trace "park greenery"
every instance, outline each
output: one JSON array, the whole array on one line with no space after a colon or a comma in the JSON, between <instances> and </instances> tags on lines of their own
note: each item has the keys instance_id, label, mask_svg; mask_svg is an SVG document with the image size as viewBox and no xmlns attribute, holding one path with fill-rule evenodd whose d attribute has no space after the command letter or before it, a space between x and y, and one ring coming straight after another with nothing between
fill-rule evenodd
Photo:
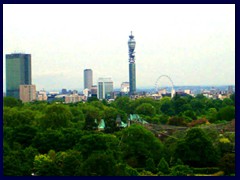
<instances>
[{"instance_id":1,"label":"park greenery","mask_svg":"<svg viewBox=\"0 0 240 180\"><path fill-rule=\"evenodd\" d=\"M206 98L202 95L181 97L177 95L173 98L165 97L159 100L148 98L140 98L132 101L129 97L118 97L114 102L101 101L96 98L89 98L87 102L80 102L72 104L64 104L60 102L49 102L39 101L24 103L11 97L4 97L3 102L3 163L5 176L29 176L33 175L40 176L167 176L230 175L235 175L235 94L223 100ZM180 130L176 129L159 137L160 132L152 131L148 126L136 122L125 128L117 127L115 118L120 117L122 122L128 123L129 114L137 114L150 124L157 126L184 127ZM105 122L105 129L99 130L98 125L103 118Z\"/></svg>"}]
</instances>

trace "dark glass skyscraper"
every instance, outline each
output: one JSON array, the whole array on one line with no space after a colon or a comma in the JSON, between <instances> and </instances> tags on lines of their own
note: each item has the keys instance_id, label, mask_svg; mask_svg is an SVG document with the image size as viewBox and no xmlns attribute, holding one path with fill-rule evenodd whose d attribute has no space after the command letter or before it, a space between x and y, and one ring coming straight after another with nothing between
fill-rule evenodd
<instances>
[{"instance_id":1,"label":"dark glass skyscraper","mask_svg":"<svg viewBox=\"0 0 240 180\"><path fill-rule=\"evenodd\" d=\"M93 80L92 71L91 69L85 69L84 72L84 89L86 89L86 88L90 90L93 84Z\"/></svg>"},{"instance_id":2,"label":"dark glass skyscraper","mask_svg":"<svg viewBox=\"0 0 240 180\"><path fill-rule=\"evenodd\" d=\"M13 54L7 54L6 57L6 96L11 96L19 99L19 93L20 85L30 85L32 84L31 67L31 55L29 54L15 53Z\"/></svg>"},{"instance_id":3,"label":"dark glass skyscraper","mask_svg":"<svg viewBox=\"0 0 240 180\"><path fill-rule=\"evenodd\" d=\"M132 95L136 94L136 72L135 57L135 53L134 51L136 43L134 39L134 37L131 31L131 35L128 37L130 38L128 42L129 52L129 78L130 90L129 94Z\"/></svg>"}]
</instances>

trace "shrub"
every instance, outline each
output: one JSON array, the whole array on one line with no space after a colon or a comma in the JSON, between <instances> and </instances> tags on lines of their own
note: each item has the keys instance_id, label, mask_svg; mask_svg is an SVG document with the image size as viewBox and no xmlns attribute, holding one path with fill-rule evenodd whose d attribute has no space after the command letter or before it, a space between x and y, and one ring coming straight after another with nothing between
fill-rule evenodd
<instances>
[{"instance_id":1,"label":"shrub","mask_svg":"<svg viewBox=\"0 0 240 180\"><path fill-rule=\"evenodd\" d=\"M175 166L171 168L171 172L170 175L173 176L185 176L192 175L193 173L192 169L188 166L186 165L179 165Z\"/></svg>"},{"instance_id":2,"label":"shrub","mask_svg":"<svg viewBox=\"0 0 240 180\"><path fill-rule=\"evenodd\" d=\"M220 170L219 167L207 167L205 168L192 168L194 174L212 174L218 172Z\"/></svg>"},{"instance_id":3,"label":"shrub","mask_svg":"<svg viewBox=\"0 0 240 180\"><path fill-rule=\"evenodd\" d=\"M162 158L159 163L158 166L158 171L160 171L164 173L164 174L168 174L169 172L169 166L165 159L163 158Z\"/></svg>"},{"instance_id":4,"label":"shrub","mask_svg":"<svg viewBox=\"0 0 240 180\"><path fill-rule=\"evenodd\" d=\"M221 171L222 169L225 173L225 175L229 175L234 173L235 175L235 154L233 153L228 153L224 155L221 159L219 164Z\"/></svg>"},{"instance_id":5,"label":"shrub","mask_svg":"<svg viewBox=\"0 0 240 180\"><path fill-rule=\"evenodd\" d=\"M191 121L193 122L188 123L188 126L191 127L192 127L203 124L208 124L209 123L207 119L203 118L196 120Z\"/></svg>"}]
</instances>

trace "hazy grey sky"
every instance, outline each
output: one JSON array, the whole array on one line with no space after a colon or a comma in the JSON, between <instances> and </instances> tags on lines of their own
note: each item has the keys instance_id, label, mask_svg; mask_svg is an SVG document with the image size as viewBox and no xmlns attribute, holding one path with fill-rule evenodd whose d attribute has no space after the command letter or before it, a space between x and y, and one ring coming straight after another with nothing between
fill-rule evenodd
<instances>
[{"instance_id":1,"label":"hazy grey sky","mask_svg":"<svg viewBox=\"0 0 240 180\"><path fill-rule=\"evenodd\" d=\"M3 86L5 90L5 54L16 52L30 53L32 57L32 83L36 85L38 90L43 89L50 90L66 88L71 89L83 89L83 70L90 67L93 71L94 85L99 77L111 77L114 83L114 88L119 88L122 82L129 81L128 72L128 37L132 30L136 41L136 78L137 88L145 86L154 87L155 82L160 75L166 75L170 76L175 85L235 85L235 5L224 4L218 5L175 5L169 4L147 5L36 5L19 5L3 4ZM162 77L162 83L168 83Z\"/></svg>"}]
</instances>

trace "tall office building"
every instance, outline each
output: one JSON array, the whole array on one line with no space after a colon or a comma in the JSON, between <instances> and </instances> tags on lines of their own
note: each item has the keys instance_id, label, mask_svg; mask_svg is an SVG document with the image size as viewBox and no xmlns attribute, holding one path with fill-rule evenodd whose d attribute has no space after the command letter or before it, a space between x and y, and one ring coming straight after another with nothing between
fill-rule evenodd
<instances>
[{"instance_id":1,"label":"tall office building","mask_svg":"<svg viewBox=\"0 0 240 180\"><path fill-rule=\"evenodd\" d=\"M92 85L93 85L93 81L92 70L90 69L85 69L84 72L84 89L91 89Z\"/></svg>"},{"instance_id":2,"label":"tall office building","mask_svg":"<svg viewBox=\"0 0 240 180\"><path fill-rule=\"evenodd\" d=\"M134 51L136 43L134 39L134 37L131 31L131 35L128 37L130 38L128 42L129 52L129 78L130 90L129 94L132 95L136 94L136 71L135 66L136 68L135 61L135 53Z\"/></svg>"},{"instance_id":3,"label":"tall office building","mask_svg":"<svg viewBox=\"0 0 240 180\"><path fill-rule=\"evenodd\" d=\"M23 102L30 102L36 100L36 86L34 85L20 85L20 98L22 101Z\"/></svg>"},{"instance_id":4,"label":"tall office building","mask_svg":"<svg viewBox=\"0 0 240 180\"><path fill-rule=\"evenodd\" d=\"M112 98L113 86L113 80L112 82L111 78L99 78L98 81L97 94L97 98L100 99L110 99Z\"/></svg>"},{"instance_id":5,"label":"tall office building","mask_svg":"<svg viewBox=\"0 0 240 180\"><path fill-rule=\"evenodd\" d=\"M31 70L31 55L29 54L15 53L13 54L7 54L6 57L6 94L7 96L11 96L19 99L20 98L19 93L20 85L31 85L32 81Z\"/></svg>"}]
</instances>

